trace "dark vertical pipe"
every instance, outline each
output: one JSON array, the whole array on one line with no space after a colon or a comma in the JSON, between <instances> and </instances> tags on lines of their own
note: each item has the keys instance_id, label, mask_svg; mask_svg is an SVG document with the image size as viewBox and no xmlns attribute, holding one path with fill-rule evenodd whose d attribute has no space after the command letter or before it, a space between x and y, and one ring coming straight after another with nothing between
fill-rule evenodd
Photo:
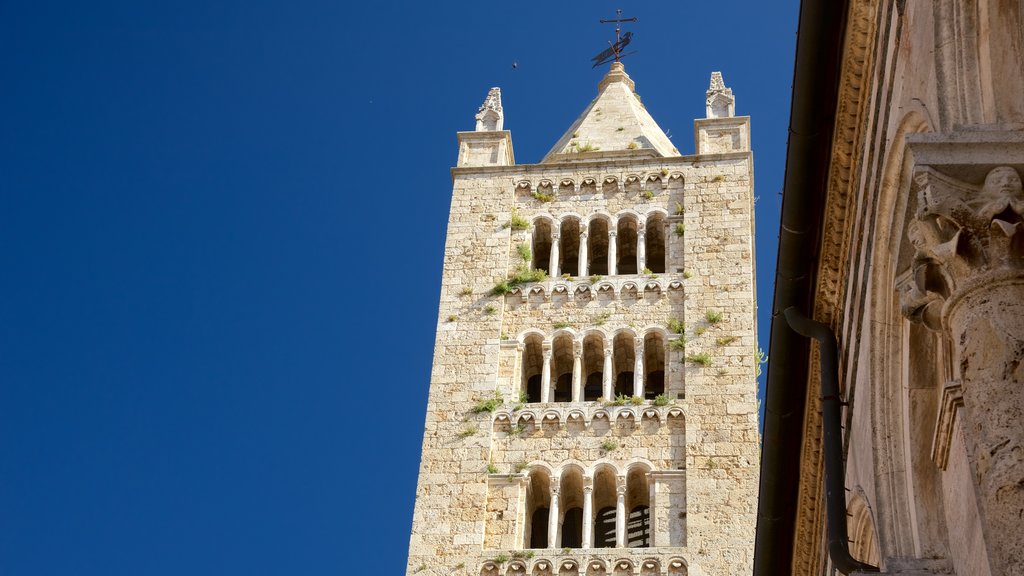
<instances>
[{"instance_id":1,"label":"dark vertical pipe","mask_svg":"<svg viewBox=\"0 0 1024 576\"><path fill-rule=\"evenodd\" d=\"M838 359L836 339L828 326L804 316L793 306L783 311L788 324L796 332L803 336L816 339L819 343L821 376L822 414L826 506L828 537L828 549L833 565L845 575L855 570L863 572L879 572L878 568L854 559L850 554L848 543L847 516L844 481L845 475L842 450L841 411L842 404L838 380Z\"/></svg>"}]
</instances>

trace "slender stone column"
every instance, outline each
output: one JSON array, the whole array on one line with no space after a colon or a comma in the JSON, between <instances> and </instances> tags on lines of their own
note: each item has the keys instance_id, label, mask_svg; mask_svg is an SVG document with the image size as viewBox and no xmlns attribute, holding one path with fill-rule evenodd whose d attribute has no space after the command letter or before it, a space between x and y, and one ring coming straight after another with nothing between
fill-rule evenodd
<instances>
[{"instance_id":1,"label":"slender stone column","mask_svg":"<svg viewBox=\"0 0 1024 576\"><path fill-rule=\"evenodd\" d=\"M625 506L626 484L626 480L624 476L618 476L616 490L617 494L616 517L616 547L623 548L626 546L626 528L627 522Z\"/></svg>"},{"instance_id":2,"label":"slender stone column","mask_svg":"<svg viewBox=\"0 0 1024 576\"><path fill-rule=\"evenodd\" d=\"M552 351L550 343L543 343L543 350L542 372L541 391L541 401L546 403L551 401L551 377Z\"/></svg>"},{"instance_id":3,"label":"slender stone column","mask_svg":"<svg viewBox=\"0 0 1024 576\"><path fill-rule=\"evenodd\" d=\"M634 352L635 359L634 370L634 395L643 398L644 396L644 337L635 337L634 340L635 347Z\"/></svg>"},{"instance_id":4,"label":"slender stone column","mask_svg":"<svg viewBox=\"0 0 1024 576\"><path fill-rule=\"evenodd\" d=\"M583 509L582 532L583 539L582 544L582 548L591 548L593 544L593 477L584 477L583 496L584 496Z\"/></svg>"},{"instance_id":5,"label":"slender stone column","mask_svg":"<svg viewBox=\"0 0 1024 576\"><path fill-rule=\"evenodd\" d=\"M911 320L946 334L953 347L954 378L959 380L964 405L959 412L981 518L983 536L993 574L1017 573L1024 564L1024 540L1020 536L1024 513L1024 315L1024 194L1019 173L1008 165L991 170L981 186L955 181L945 170L956 174L961 165L927 165L929 157L949 161L948 142L940 154L931 155L928 139L912 146L917 164L914 182L919 192L919 207L906 232L915 249L909 281L900 287L903 311ZM1024 157L1024 138L1013 147L1001 143L1003 149L1015 149L1019 159ZM969 154L971 144L958 143Z\"/></svg>"},{"instance_id":6,"label":"slender stone column","mask_svg":"<svg viewBox=\"0 0 1024 576\"><path fill-rule=\"evenodd\" d=\"M670 233L673 231L673 226L666 221L664 231L665 268L666 273L674 271L673 262L673 258L674 252L673 247L675 244L672 239L676 237Z\"/></svg>"},{"instance_id":7,"label":"slender stone column","mask_svg":"<svg viewBox=\"0 0 1024 576\"><path fill-rule=\"evenodd\" d=\"M558 533L560 524L559 497L559 491L558 478L552 478L551 499L551 504L549 508L548 537L548 548L558 548Z\"/></svg>"},{"instance_id":8,"label":"slender stone column","mask_svg":"<svg viewBox=\"0 0 1024 576\"><path fill-rule=\"evenodd\" d=\"M655 541L656 535L655 523L656 513L656 484L653 473L649 472L644 476L648 482L649 498L648 507L649 529L649 546L653 547L657 545Z\"/></svg>"},{"instance_id":9,"label":"slender stone column","mask_svg":"<svg viewBox=\"0 0 1024 576\"><path fill-rule=\"evenodd\" d=\"M560 257L559 253L560 243L560 233L555 231L552 235L552 241L550 253L550 260L548 274L552 277L556 277L560 275L559 268Z\"/></svg>"},{"instance_id":10,"label":"slender stone column","mask_svg":"<svg viewBox=\"0 0 1024 576\"><path fill-rule=\"evenodd\" d=\"M581 223L581 227L578 256L578 268L580 277L584 278L588 276L588 233L586 227L587 223Z\"/></svg>"},{"instance_id":11,"label":"slender stone column","mask_svg":"<svg viewBox=\"0 0 1024 576\"><path fill-rule=\"evenodd\" d=\"M616 264L617 260L617 241L616 239L617 233L614 229L609 231L608 252L608 272L611 277L617 274L617 268Z\"/></svg>"},{"instance_id":12,"label":"slender stone column","mask_svg":"<svg viewBox=\"0 0 1024 576\"><path fill-rule=\"evenodd\" d=\"M642 272L646 266L646 243L645 239L646 231L638 222L637 241L637 270L638 274Z\"/></svg>"},{"instance_id":13,"label":"slender stone column","mask_svg":"<svg viewBox=\"0 0 1024 576\"><path fill-rule=\"evenodd\" d=\"M583 348L580 341L573 342L573 354L574 358L573 367L571 402L577 402L581 401L582 356Z\"/></svg>"},{"instance_id":14,"label":"slender stone column","mask_svg":"<svg viewBox=\"0 0 1024 576\"><path fill-rule=\"evenodd\" d=\"M603 368L602 379L603 397L609 401L613 400L613 364L612 359L613 351L609 346L603 349Z\"/></svg>"}]
</instances>

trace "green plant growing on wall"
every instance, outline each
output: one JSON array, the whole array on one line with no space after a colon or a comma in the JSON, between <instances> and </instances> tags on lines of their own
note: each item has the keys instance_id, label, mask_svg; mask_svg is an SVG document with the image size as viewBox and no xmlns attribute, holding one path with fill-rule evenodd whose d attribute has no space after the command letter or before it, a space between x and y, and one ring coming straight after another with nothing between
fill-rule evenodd
<instances>
[{"instance_id":1,"label":"green plant growing on wall","mask_svg":"<svg viewBox=\"0 0 1024 576\"><path fill-rule=\"evenodd\" d=\"M511 556L514 558L519 559L532 559L535 555L534 551L530 550L519 550L511 552Z\"/></svg>"},{"instance_id":2,"label":"green plant growing on wall","mask_svg":"<svg viewBox=\"0 0 1024 576\"><path fill-rule=\"evenodd\" d=\"M577 145L576 152L581 153L600 150L600 148L588 142L583 145Z\"/></svg>"},{"instance_id":3,"label":"green plant growing on wall","mask_svg":"<svg viewBox=\"0 0 1024 576\"><path fill-rule=\"evenodd\" d=\"M450 323L458 320L458 316L456 315L449 315L446 320Z\"/></svg>"},{"instance_id":4,"label":"green plant growing on wall","mask_svg":"<svg viewBox=\"0 0 1024 576\"><path fill-rule=\"evenodd\" d=\"M736 341L738 337L730 335L731 336L726 336L720 337L716 339L716 345L720 347L726 346Z\"/></svg>"},{"instance_id":5,"label":"green plant growing on wall","mask_svg":"<svg viewBox=\"0 0 1024 576\"><path fill-rule=\"evenodd\" d=\"M684 215L685 214L685 210L683 204L680 202L676 202L675 205L675 215L680 216Z\"/></svg>"},{"instance_id":6,"label":"green plant growing on wall","mask_svg":"<svg viewBox=\"0 0 1024 576\"><path fill-rule=\"evenodd\" d=\"M628 149L633 150L638 148L638 146L636 142L632 141L628 143L627 148Z\"/></svg>"},{"instance_id":7,"label":"green plant growing on wall","mask_svg":"<svg viewBox=\"0 0 1024 576\"><path fill-rule=\"evenodd\" d=\"M594 284L602 280L604 276L598 275L590 275L589 280L590 284Z\"/></svg>"},{"instance_id":8,"label":"green plant growing on wall","mask_svg":"<svg viewBox=\"0 0 1024 576\"><path fill-rule=\"evenodd\" d=\"M611 312L606 312L595 315L591 320L591 323L597 326L602 326L609 320L611 316Z\"/></svg>"},{"instance_id":9,"label":"green plant growing on wall","mask_svg":"<svg viewBox=\"0 0 1024 576\"><path fill-rule=\"evenodd\" d=\"M462 296L470 296L473 294L473 290L471 287L467 286L461 289L460 294Z\"/></svg>"},{"instance_id":10,"label":"green plant growing on wall","mask_svg":"<svg viewBox=\"0 0 1024 576\"><path fill-rule=\"evenodd\" d=\"M514 465L514 469L516 473L520 473L524 470L529 466L528 462L524 461L519 461L521 462L518 462Z\"/></svg>"},{"instance_id":11,"label":"green plant growing on wall","mask_svg":"<svg viewBox=\"0 0 1024 576\"><path fill-rule=\"evenodd\" d=\"M717 175L713 178L712 178L711 182L717 183L722 182L726 179L724 175Z\"/></svg>"},{"instance_id":12,"label":"green plant growing on wall","mask_svg":"<svg viewBox=\"0 0 1024 576\"><path fill-rule=\"evenodd\" d=\"M510 228L515 231L520 231L527 230L530 224L527 220L519 216L517 212L513 210L509 221L502 228Z\"/></svg>"},{"instance_id":13,"label":"green plant growing on wall","mask_svg":"<svg viewBox=\"0 0 1024 576\"><path fill-rule=\"evenodd\" d=\"M668 169L663 167L660 171L661 176L666 177L664 176L668 176L669 172L669 170Z\"/></svg>"},{"instance_id":14,"label":"green plant growing on wall","mask_svg":"<svg viewBox=\"0 0 1024 576\"><path fill-rule=\"evenodd\" d=\"M685 324L680 320L674 318L669 320L667 326L670 331L676 334L683 334L685 331Z\"/></svg>"},{"instance_id":15,"label":"green plant growing on wall","mask_svg":"<svg viewBox=\"0 0 1024 576\"><path fill-rule=\"evenodd\" d=\"M464 439L474 435L479 431L479 427L475 424L470 424L463 428L458 434L460 439Z\"/></svg>"},{"instance_id":16,"label":"green plant growing on wall","mask_svg":"<svg viewBox=\"0 0 1024 576\"><path fill-rule=\"evenodd\" d=\"M759 346L757 346L755 352L755 373L756 377L760 377L762 373L762 366L768 361L768 357L764 350Z\"/></svg>"},{"instance_id":17,"label":"green plant growing on wall","mask_svg":"<svg viewBox=\"0 0 1024 576\"><path fill-rule=\"evenodd\" d=\"M414 573L418 573L421 572L427 568L427 565L424 563L420 565L415 569Z\"/></svg>"},{"instance_id":18,"label":"green plant growing on wall","mask_svg":"<svg viewBox=\"0 0 1024 576\"><path fill-rule=\"evenodd\" d=\"M516 287L524 284L543 281L547 278L547 272L542 269L531 270L526 266L522 264L511 277L496 284L490 291L491 295L496 296L508 294Z\"/></svg>"},{"instance_id":19,"label":"green plant growing on wall","mask_svg":"<svg viewBox=\"0 0 1024 576\"><path fill-rule=\"evenodd\" d=\"M692 273L690 271L686 270L684 270L683 274L683 278L685 279L689 279L692 277Z\"/></svg>"},{"instance_id":20,"label":"green plant growing on wall","mask_svg":"<svg viewBox=\"0 0 1024 576\"><path fill-rule=\"evenodd\" d=\"M650 278L654 279L658 277L656 273L655 273L649 268L645 267L642 271L642 273Z\"/></svg>"},{"instance_id":21,"label":"green plant growing on wall","mask_svg":"<svg viewBox=\"0 0 1024 576\"><path fill-rule=\"evenodd\" d=\"M488 305L484 307L483 312L488 315L492 315L496 313L497 311L497 307L492 304L488 304Z\"/></svg>"},{"instance_id":22,"label":"green plant growing on wall","mask_svg":"<svg viewBox=\"0 0 1024 576\"><path fill-rule=\"evenodd\" d=\"M685 234L685 224L681 222L677 222L675 226L674 231L677 237L683 237Z\"/></svg>"},{"instance_id":23,"label":"green plant growing on wall","mask_svg":"<svg viewBox=\"0 0 1024 576\"><path fill-rule=\"evenodd\" d=\"M712 358L706 353L700 353L698 354L691 354L686 356L686 361L695 364L705 367L712 365Z\"/></svg>"},{"instance_id":24,"label":"green plant growing on wall","mask_svg":"<svg viewBox=\"0 0 1024 576\"><path fill-rule=\"evenodd\" d=\"M643 190L645 191L641 192L640 196L647 200L650 200L654 198L654 193L650 190Z\"/></svg>"},{"instance_id":25,"label":"green plant growing on wall","mask_svg":"<svg viewBox=\"0 0 1024 576\"><path fill-rule=\"evenodd\" d=\"M497 564L503 564L509 561L510 557L506 554L501 554L497 556L492 560Z\"/></svg>"},{"instance_id":26,"label":"green plant growing on wall","mask_svg":"<svg viewBox=\"0 0 1024 576\"><path fill-rule=\"evenodd\" d=\"M672 403L671 399L665 394L659 394L654 398L653 403L654 406L664 406L668 405Z\"/></svg>"},{"instance_id":27,"label":"green plant growing on wall","mask_svg":"<svg viewBox=\"0 0 1024 576\"><path fill-rule=\"evenodd\" d=\"M498 472L498 467L493 463L488 463L486 467L486 470L488 474L497 474Z\"/></svg>"},{"instance_id":28,"label":"green plant growing on wall","mask_svg":"<svg viewBox=\"0 0 1024 576\"><path fill-rule=\"evenodd\" d=\"M543 203L551 202L555 199L555 195L552 193L544 193L537 190L531 192L531 196L536 200Z\"/></svg>"},{"instance_id":29,"label":"green plant growing on wall","mask_svg":"<svg viewBox=\"0 0 1024 576\"><path fill-rule=\"evenodd\" d=\"M609 452L619 449L619 444L615 441L611 439L605 439L601 445L601 449L607 452Z\"/></svg>"},{"instance_id":30,"label":"green plant growing on wall","mask_svg":"<svg viewBox=\"0 0 1024 576\"><path fill-rule=\"evenodd\" d=\"M721 322L723 318L723 314L719 311L716 311L712 309L706 310L705 318L709 324L715 325Z\"/></svg>"},{"instance_id":31,"label":"green plant growing on wall","mask_svg":"<svg viewBox=\"0 0 1024 576\"><path fill-rule=\"evenodd\" d=\"M700 336L704 333L706 332L707 328L703 326L696 326L693 331L695 336Z\"/></svg>"},{"instance_id":32,"label":"green plant growing on wall","mask_svg":"<svg viewBox=\"0 0 1024 576\"><path fill-rule=\"evenodd\" d=\"M558 321L553 323L553 327L556 329L562 329L571 327L573 325L569 322L565 321Z\"/></svg>"},{"instance_id":33,"label":"green plant growing on wall","mask_svg":"<svg viewBox=\"0 0 1024 576\"><path fill-rule=\"evenodd\" d=\"M685 335L681 335L679 338L674 339L669 342L669 348L672 350L681 351L685 351L686 346L687 342Z\"/></svg>"},{"instance_id":34,"label":"green plant growing on wall","mask_svg":"<svg viewBox=\"0 0 1024 576\"><path fill-rule=\"evenodd\" d=\"M525 262L529 262L532 258L532 254L531 249L529 245L525 243L522 243L517 246L517 252L521 259Z\"/></svg>"},{"instance_id":35,"label":"green plant growing on wall","mask_svg":"<svg viewBox=\"0 0 1024 576\"><path fill-rule=\"evenodd\" d=\"M495 391L492 397L479 401L471 410L474 414L491 413L500 406L502 405L503 401L502 395L499 391Z\"/></svg>"},{"instance_id":36,"label":"green plant growing on wall","mask_svg":"<svg viewBox=\"0 0 1024 576\"><path fill-rule=\"evenodd\" d=\"M511 427L509 431L509 436L518 436L522 434L526 431L526 427L521 423L517 423L516 425Z\"/></svg>"}]
</instances>

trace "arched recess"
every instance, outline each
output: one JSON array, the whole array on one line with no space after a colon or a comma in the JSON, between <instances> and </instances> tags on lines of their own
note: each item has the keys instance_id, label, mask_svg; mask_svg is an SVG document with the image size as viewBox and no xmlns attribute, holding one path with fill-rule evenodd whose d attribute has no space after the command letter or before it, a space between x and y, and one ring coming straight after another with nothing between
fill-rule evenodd
<instances>
[{"instance_id":1,"label":"arched recess","mask_svg":"<svg viewBox=\"0 0 1024 576\"><path fill-rule=\"evenodd\" d=\"M594 513L593 530L593 548L613 548L616 544L616 504L617 500L616 487L616 476L615 469L606 463L597 467L594 474L593 487L593 509Z\"/></svg>"},{"instance_id":2,"label":"arched recess","mask_svg":"<svg viewBox=\"0 0 1024 576\"><path fill-rule=\"evenodd\" d=\"M588 273L592 275L607 275L609 272L609 265L608 261L609 253L609 240L610 220L604 216L596 216L590 220L589 224L587 257L588 261Z\"/></svg>"},{"instance_id":3,"label":"arched recess","mask_svg":"<svg viewBox=\"0 0 1024 576\"><path fill-rule=\"evenodd\" d=\"M871 565L878 566L880 562L878 542L870 509L862 492L858 490L854 495L847 507L848 521L848 531L850 542L850 552L853 557Z\"/></svg>"},{"instance_id":4,"label":"arched recess","mask_svg":"<svg viewBox=\"0 0 1024 576\"><path fill-rule=\"evenodd\" d=\"M613 383L614 387L613 396L621 395L632 396L635 390L634 385L635 351L634 335L631 331L623 330L616 334L613 341L613 364L614 376Z\"/></svg>"},{"instance_id":5,"label":"arched recess","mask_svg":"<svg viewBox=\"0 0 1024 576\"><path fill-rule=\"evenodd\" d=\"M528 402L538 402L542 400L541 389L543 365L543 337L538 334L530 334L524 339L522 366L522 384L521 393L525 394Z\"/></svg>"},{"instance_id":6,"label":"arched recess","mask_svg":"<svg viewBox=\"0 0 1024 576\"><path fill-rule=\"evenodd\" d=\"M617 245L617 257L616 270L618 275L637 274L637 242L638 222L636 216L629 214L624 214L618 218L616 241Z\"/></svg>"},{"instance_id":7,"label":"arched recess","mask_svg":"<svg viewBox=\"0 0 1024 576\"><path fill-rule=\"evenodd\" d=\"M573 336L565 331L556 335L553 341L553 363L551 375L553 391L549 397L553 402L571 402L573 371Z\"/></svg>"},{"instance_id":8,"label":"arched recess","mask_svg":"<svg viewBox=\"0 0 1024 576\"><path fill-rule=\"evenodd\" d=\"M532 268L535 270L548 270L550 266L550 260L553 235L553 226L551 221L546 218L536 218L533 225L532 242Z\"/></svg>"},{"instance_id":9,"label":"arched recess","mask_svg":"<svg viewBox=\"0 0 1024 576\"><path fill-rule=\"evenodd\" d=\"M589 332L583 340L583 355L582 360L584 384L583 397L584 401L592 401L599 400L603 393L604 347L604 336L599 332Z\"/></svg>"},{"instance_id":10,"label":"arched recess","mask_svg":"<svg viewBox=\"0 0 1024 576\"><path fill-rule=\"evenodd\" d=\"M659 212L656 212L647 217L645 239L645 257L646 267L655 273L666 273L666 222L665 215Z\"/></svg>"},{"instance_id":11,"label":"arched recess","mask_svg":"<svg viewBox=\"0 0 1024 576\"><path fill-rule=\"evenodd\" d=\"M660 331L652 330L645 335L644 342L644 394L646 399L653 399L660 395L665 393L665 366L666 346L665 337Z\"/></svg>"},{"instance_id":12,"label":"arched recess","mask_svg":"<svg viewBox=\"0 0 1024 576\"><path fill-rule=\"evenodd\" d=\"M531 549L537 549L548 548L548 537L549 513L551 501L551 478L549 472L542 468L536 467L530 470L526 491L526 499L524 530L524 548Z\"/></svg>"},{"instance_id":13,"label":"arched recess","mask_svg":"<svg viewBox=\"0 0 1024 576\"><path fill-rule=\"evenodd\" d=\"M636 464L630 467L627 476L626 507L627 512L626 539L627 547L634 548L645 548L650 547L652 531L651 527L649 469L643 465Z\"/></svg>"},{"instance_id":14,"label":"arched recess","mask_svg":"<svg viewBox=\"0 0 1024 576\"><path fill-rule=\"evenodd\" d=\"M561 472L560 494L559 499L561 519L559 531L559 546L563 548L582 548L583 510L583 477L582 470L575 466L568 466Z\"/></svg>"},{"instance_id":15,"label":"arched recess","mask_svg":"<svg viewBox=\"0 0 1024 576\"><path fill-rule=\"evenodd\" d=\"M560 245L559 255L560 259L559 273L563 274L568 274L575 277L579 275L580 230L580 219L574 216L568 216L561 221L559 241Z\"/></svg>"},{"instance_id":16,"label":"arched recess","mask_svg":"<svg viewBox=\"0 0 1024 576\"><path fill-rule=\"evenodd\" d=\"M871 404L870 421L853 421L852 427L870 429L871 433L859 435L863 441L871 440L872 469L888 473L861 472L859 482L866 486L871 473L876 479L873 495L877 511L875 536L880 555L888 557L919 557L928 549L930 557L946 557L944 528L934 506L941 510L941 497L936 488L936 474L926 466L915 466L914 462L923 463L921 456L927 459L930 451L920 454L923 428L934 416L925 416L928 392L909 389L907 379L911 365L908 352L897 277L909 269L914 249L906 239L906 230L918 203L911 187L913 162L906 150L906 134L929 131L928 123L922 113L914 111L904 117L895 134L882 171L872 222L874 227L869 233L874 239L870 262L864 264L872 277L868 280L871 316L865 324L871 332L870 377L863 379L870 383L870 396L860 400ZM930 447L931 432L929 428L927 443ZM911 419L911 413L919 415L916 421Z\"/></svg>"}]
</instances>

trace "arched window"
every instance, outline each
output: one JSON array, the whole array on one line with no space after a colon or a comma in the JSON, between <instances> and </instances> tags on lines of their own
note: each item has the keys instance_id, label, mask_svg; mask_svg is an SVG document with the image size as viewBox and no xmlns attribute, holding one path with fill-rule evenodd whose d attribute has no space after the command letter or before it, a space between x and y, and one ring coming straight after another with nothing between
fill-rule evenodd
<instances>
[{"instance_id":1,"label":"arched window","mask_svg":"<svg viewBox=\"0 0 1024 576\"><path fill-rule=\"evenodd\" d=\"M627 478L626 509L628 510L626 542L628 548L643 548L650 547L651 530L650 513L650 491L647 470L639 466L634 466L629 471Z\"/></svg>"},{"instance_id":2,"label":"arched window","mask_svg":"<svg viewBox=\"0 0 1024 576\"><path fill-rule=\"evenodd\" d=\"M537 549L547 548L551 487L550 477L546 470L540 469L534 469L530 471L526 492L526 506L525 510L527 521L524 532L524 548Z\"/></svg>"},{"instance_id":3,"label":"arched window","mask_svg":"<svg viewBox=\"0 0 1024 576\"><path fill-rule=\"evenodd\" d=\"M559 504L562 511L562 520L560 528L560 537L559 541L562 548L582 548L583 479L581 470L574 467L570 467L561 473Z\"/></svg>"},{"instance_id":4,"label":"arched window","mask_svg":"<svg viewBox=\"0 0 1024 576\"><path fill-rule=\"evenodd\" d=\"M548 270L550 265L550 261L552 241L552 227L550 221L544 218L539 218L534 221L532 254L533 258L532 263L533 270Z\"/></svg>"},{"instance_id":5,"label":"arched window","mask_svg":"<svg viewBox=\"0 0 1024 576\"><path fill-rule=\"evenodd\" d=\"M562 221L560 228L560 265L559 270L561 274L568 274L571 276L579 276L580 224L579 219L572 217L568 217Z\"/></svg>"},{"instance_id":6,"label":"arched window","mask_svg":"<svg viewBox=\"0 0 1024 576\"><path fill-rule=\"evenodd\" d=\"M616 479L614 470L609 466L602 466L597 469L594 476L593 493L593 507L595 514L593 521L593 548L613 548L616 544Z\"/></svg>"},{"instance_id":7,"label":"arched window","mask_svg":"<svg viewBox=\"0 0 1024 576\"><path fill-rule=\"evenodd\" d=\"M555 402L570 402L572 398L573 358L573 337L566 333L561 333L553 340L553 362L552 373L553 393L549 398Z\"/></svg>"},{"instance_id":8,"label":"arched window","mask_svg":"<svg viewBox=\"0 0 1024 576\"><path fill-rule=\"evenodd\" d=\"M617 333L613 341L614 391L614 395L632 396L634 392L634 372L635 364L634 337L632 333L627 331Z\"/></svg>"},{"instance_id":9,"label":"arched window","mask_svg":"<svg viewBox=\"0 0 1024 576\"><path fill-rule=\"evenodd\" d=\"M645 253L646 267L655 273L666 273L666 227L664 214L656 213L647 218L645 238Z\"/></svg>"},{"instance_id":10,"label":"arched window","mask_svg":"<svg viewBox=\"0 0 1024 576\"><path fill-rule=\"evenodd\" d=\"M582 360L584 381L583 400L588 401L599 400L603 395L604 343L604 338L598 333L590 333L583 340L583 356Z\"/></svg>"},{"instance_id":11,"label":"arched window","mask_svg":"<svg viewBox=\"0 0 1024 576\"><path fill-rule=\"evenodd\" d=\"M607 275L609 272L608 255L609 233L609 222L606 218L600 217L596 217L590 221L588 236L588 248L587 252L588 262L588 272L592 275Z\"/></svg>"},{"instance_id":12,"label":"arched window","mask_svg":"<svg viewBox=\"0 0 1024 576\"><path fill-rule=\"evenodd\" d=\"M538 402L542 401L541 389L543 365L543 338L537 334L530 334L524 342L522 365L522 385L521 392L526 394L528 402Z\"/></svg>"},{"instance_id":13,"label":"arched window","mask_svg":"<svg viewBox=\"0 0 1024 576\"><path fill-rule=\"evenodd\" d=\"M652 331L645 336L644 343L644 361L645 383L644 390L645 398L652 399L665 392L665 359L666 347L664 338L661 333Z\"/></svg>"},{"instance_id":14,"label":"arched window","mask_svg":"<svg viewBox=\"0 0 1024 576\"><path fill-rule=\"evenodd\" d=\"M638 274L637 263L637 233L638 227L636 218L630 214L619 218L617 228L617 262L616 267L618 275L634 274Z\"/></svg>"}]
</instances>

